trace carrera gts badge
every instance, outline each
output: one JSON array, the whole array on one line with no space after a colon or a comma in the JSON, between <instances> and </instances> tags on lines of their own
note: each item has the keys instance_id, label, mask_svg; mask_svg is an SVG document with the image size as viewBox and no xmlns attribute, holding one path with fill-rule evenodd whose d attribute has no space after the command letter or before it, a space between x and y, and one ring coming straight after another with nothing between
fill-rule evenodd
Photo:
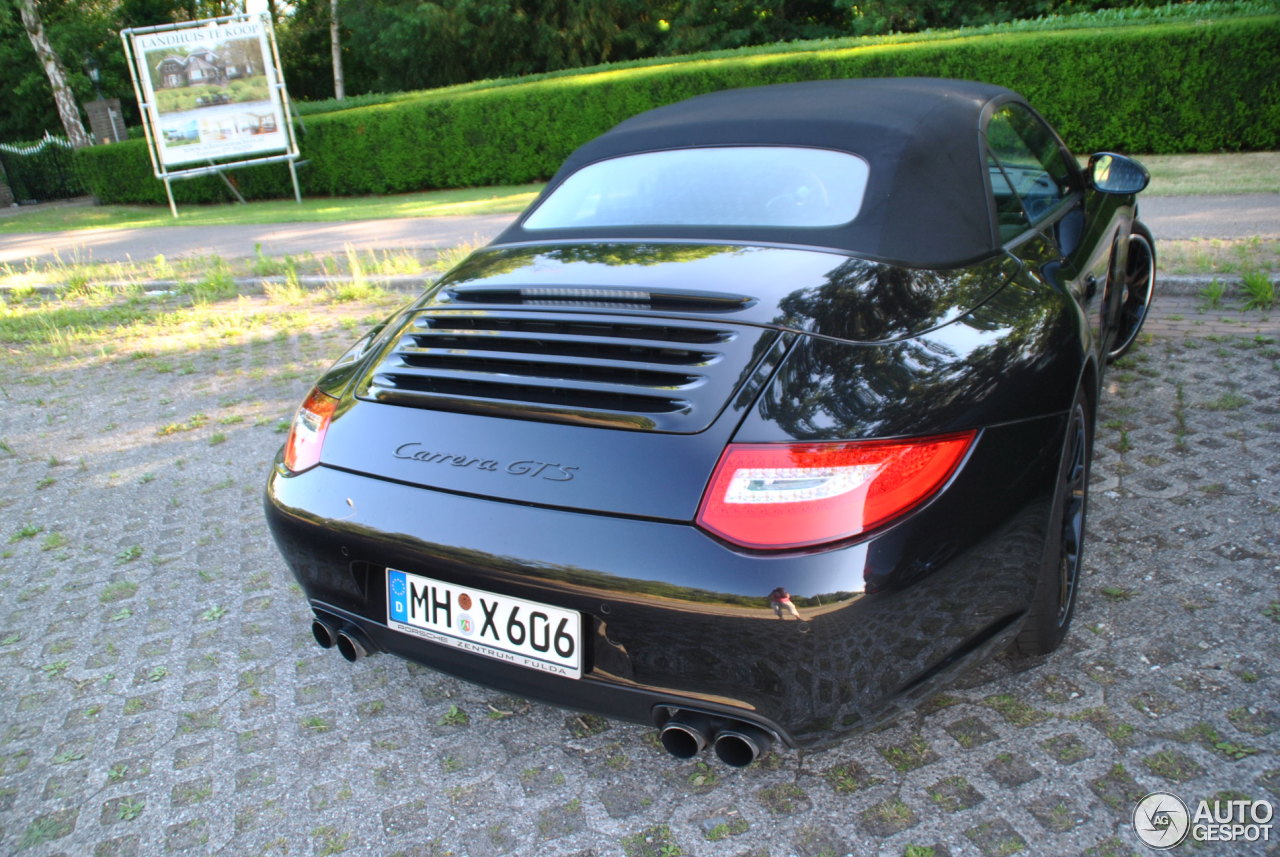
<instances>
[{"instance_id":1,"label":"carrera gts badge","mask_svg":"<svg viewBox=\"0 0 1280 857\"><path fill-rule=\"evenodd\" d=\"M435 452L423 448L421 443L405 443L396 448L394 456L399 459L410 460L422 463L448 465L460 468L472 468L478 470L562 482L572 481L578 467L527 459L514 461L504 464L500 461L472 456Z\"/></svg>"}]
</instances>

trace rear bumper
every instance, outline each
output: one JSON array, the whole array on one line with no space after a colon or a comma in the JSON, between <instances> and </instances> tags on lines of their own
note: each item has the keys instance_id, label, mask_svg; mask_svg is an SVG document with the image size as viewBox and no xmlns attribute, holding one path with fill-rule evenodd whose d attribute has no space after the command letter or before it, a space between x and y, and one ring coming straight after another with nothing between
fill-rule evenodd
<instances>
[{"instance_id":1,"label":"rear bumper","mask_svg":"<svg viewBox=\"0 0 1280 857\"><path fill-rule=\"evenodd\" d=\"M1009 641L1029 601L1039 567L1063 420L1055 416L988 429L981 434L968 461L944 492L900 522L859 541L824 550L765 554L728 547L690 524L587 514L430 490L323 466L293 477L274 470L267 485L266 515L275 540L314 608L355 626L379 649L509 693L638 722L654 722L658 705L697 709L758 723L794 747L872 724L901 704L928 693L957 666ZM387 628L386 568L578 610L583 616L584 663L582 679L566 679L425 641ZM802 620L771 610L768 595L778 585L790 591Z\"/></svg>"}]
</instances>

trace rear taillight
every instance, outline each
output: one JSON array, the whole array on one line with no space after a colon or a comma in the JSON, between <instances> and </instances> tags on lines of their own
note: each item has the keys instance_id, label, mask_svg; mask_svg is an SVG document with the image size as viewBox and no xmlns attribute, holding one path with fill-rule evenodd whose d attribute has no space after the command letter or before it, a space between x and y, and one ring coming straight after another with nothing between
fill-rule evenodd
<instances>
[{"instance_id":1,"label":"rear taillight","mask_svg":"<svg viewBox=\"0 0 1280 857\"><path fill-rule=\"evenodd\" d=\"M324 437L338 404L338 399L313 389L296 413L284 449L283 462L286 468L295 473L307 470L319 463Z\"/></svg>"},{"instance_id":2,"label":"rear taillight","mask_svg":"<svg viewBox=\"0 0 1280 857\"><path fill-rule=\"evenodd\" d=\"M808 546L852 537L892 520L926 500L946 482L969 449L975 435L974 431L912 440L792 444L731 444L724 452L712 476L696 517L700 527L743 547L771 549Z\"/></svg>"}]
</instances>

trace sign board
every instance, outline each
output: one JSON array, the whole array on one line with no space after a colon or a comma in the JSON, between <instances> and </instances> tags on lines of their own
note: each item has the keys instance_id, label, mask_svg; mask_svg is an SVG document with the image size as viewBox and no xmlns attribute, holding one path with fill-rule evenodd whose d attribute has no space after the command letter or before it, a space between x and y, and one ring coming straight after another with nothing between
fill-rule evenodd
<instances>
[{"instance_id":1,"label":"sign board","mask_svg":"<svg viewBox=\"0 0 1280 857\"><path fill-rule=\"evenodd\" d=\"M172 205L171 179L190 178L250 164L289 160L292 172L298 153L271 23L266 16L241 15L169 25L123 30L122 36L144 122L156 177L165 181Z\"/></svg>"}]
</instances>

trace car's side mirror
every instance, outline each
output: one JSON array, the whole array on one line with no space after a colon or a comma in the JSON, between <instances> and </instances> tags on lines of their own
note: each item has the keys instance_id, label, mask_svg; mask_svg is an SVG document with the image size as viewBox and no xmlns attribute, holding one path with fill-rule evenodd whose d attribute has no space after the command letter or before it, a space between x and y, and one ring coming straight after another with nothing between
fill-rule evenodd
<instances>
[{"instance_id":1,"label":"car's side mirror","mask_svg":"<svg viewBox=\"0 0 1280 857\"><path fill-rule=\"evenodd\" d=\"M1094 188L1102 193L1127 195L1139 193L1149 184L1150 176L1145 167L1136 160L1115 153L1098 153L1091 156L1089 163L1089 172L1090 180Z\"/></svg>"}]
</instances>

